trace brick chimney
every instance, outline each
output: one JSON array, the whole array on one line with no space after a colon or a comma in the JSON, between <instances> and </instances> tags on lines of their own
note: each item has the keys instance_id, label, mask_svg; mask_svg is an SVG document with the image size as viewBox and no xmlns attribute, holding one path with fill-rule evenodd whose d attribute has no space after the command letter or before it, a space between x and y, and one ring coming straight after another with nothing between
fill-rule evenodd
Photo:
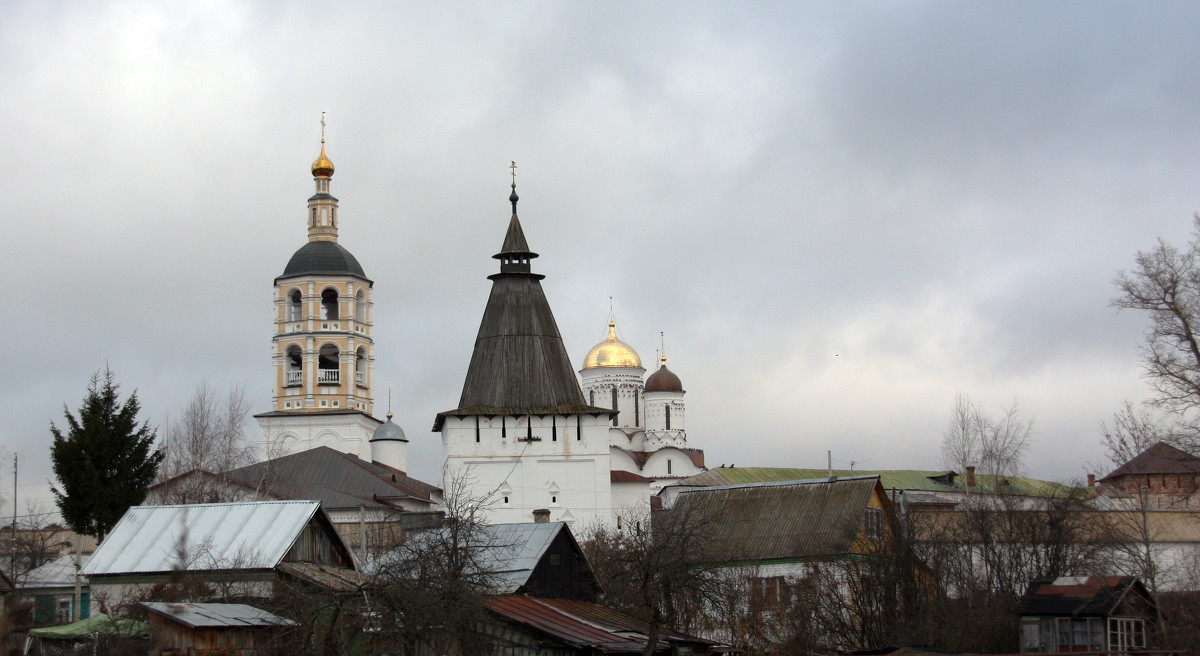
<instances>
[{"instance_id":1,"label":"brick chimney","mask_svg":"<svg viewBox=\"0 0 1200 656\"><path fill-rule=\"evenodd\" d=\"M1096 484L1095 474L1090 472L1087 476L1087 486L1090 488L1094 488Z\"/></svg>"},{"instance_id":2,"label":"brick chimney","mask_svg":"<svg viewBox=\"0 0 1200 656\"><path fill-rule=\"evenodd\" d=\"M550 509L533 509L534 523L548 523L550 518Z\"/></svg>"},{"instance_id":3,"label":"brick chimney","mask_svg":"<svg viewBox=\"0 0 1200 656\"><path fill-rule=\"evenodd\" d=\"M975 466L966 466L966 485L969 487L975 487L976 485Z\"/></svg>"}]
</instances>

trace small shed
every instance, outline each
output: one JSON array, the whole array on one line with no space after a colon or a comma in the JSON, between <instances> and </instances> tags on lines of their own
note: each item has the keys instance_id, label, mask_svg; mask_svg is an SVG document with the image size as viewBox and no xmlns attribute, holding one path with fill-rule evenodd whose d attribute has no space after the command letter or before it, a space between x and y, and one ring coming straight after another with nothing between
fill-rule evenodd
<instances>
[{"instance_id":1,"label":"small shed","mask_svg":"<svg viewBox=\"0 0 1200 656\"><path fill-rule=\"evenodd\" d=\"M1033 581L1017 606L1017 613L1020 617L1020 652L1026 653L1081 652L1112 651L1124 652L1147 648L1147 636L1157 617L1157 606L1145 586L1137 578L1118 576L1096 576L1092 577L1063 577Z\"/></svg>"},{"instance_id":2,"label":"small shed","mask_svg":"<svg viewBox=\"0 0 1200 656\"><path fill-rule=\"evenodd\" d=\"M40 654L44 656L69 656L80 652L89 653L97 653L101 648L107 649L122 640L140 641L147 635L148 627L146 623L127 618L111 618L105 614L95 614L90 617L70 624L30 629L25 645L24 654Z\"/></svg>"},{"instance_id":3,"label":"small shed","mask_svg":"<svg viewBox=\"0 0 1200 656\"><path fill-rule=\"evenodd\" d=\"M287 619L245 604L142 602L148 611L150 642L149 655L192 655L220 650L224 654L252 655L270 641L278 630L296 624Z\"/></svg>"}]
</instances>

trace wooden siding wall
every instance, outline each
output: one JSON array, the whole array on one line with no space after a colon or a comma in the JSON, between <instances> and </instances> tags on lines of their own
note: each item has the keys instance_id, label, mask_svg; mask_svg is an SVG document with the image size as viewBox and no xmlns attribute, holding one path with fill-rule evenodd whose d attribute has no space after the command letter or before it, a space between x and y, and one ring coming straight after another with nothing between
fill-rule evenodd
<instances>
[{"instance_id":1,"label":"wooden siding wall","mask_svg":"<svg viewBox=\"0 0 1200 656\"><path fill-rule=\"evenodd\" d=\"M592 602L596 602L596 587L590 570L565 530L559 533L535 568L525 586L525 592L534 596L556 599L566 599Z\"/></svg>"},{"instance_id":2,"label":"wooden siding wall","mask_svg":"<svg viewBox=\"0 0 1200 656\"><path fill-rule=\"evenodd\" d=\"M339 548L333 536L336 534L332 526L321 523L315 517L305 527L302 533L284 559L287 562L304 562L338 566L343 567L353 567L348 555Z\"/></svg>"},{"instance_id":3,"label":"wooden siding wall","mask_svg":"<svg viewBox=\"0 0 1200 656\"><path fill-rule=\"evenodd\" d=\"M150 633L149 656L165 656L173 654L195 655L213 651L229 645L236 648L238 652L244 656L251 656L259 648L268 644L276 629L270 628L249 629L245 628L199 628L193 629L155 613L149 613Z\"/></svg>"}]
</instances>

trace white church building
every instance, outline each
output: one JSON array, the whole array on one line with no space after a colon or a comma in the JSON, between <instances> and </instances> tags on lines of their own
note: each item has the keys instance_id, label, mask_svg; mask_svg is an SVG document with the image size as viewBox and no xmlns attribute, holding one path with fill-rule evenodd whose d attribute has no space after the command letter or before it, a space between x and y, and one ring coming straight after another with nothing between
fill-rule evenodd
<instances>
[{"instance_id":1,"label":"white church building","mask_svg":"<svg viewBox=\"0 0 1200 656\"><path fill-rule=\"evenodd\" d=\"M616 322L610 320L608 338L589 350L578 380L540 283L544 276L532 272L530 262L538 255L530 250L517 214L515 180L510 198L512 214L500 252L492 257L500 261L500 272L489 276L492 285L457 409L438 413L433 430L441 433L445 461L443 489L467 489L472 497L484 499L489 522L533 521L535 514L547 514L550 521L613 523L627 509L648 507L650 496L670 480L704 472L702 451L686 448L682 383L661 361L659 369L646 380L639 355L616 337Z\"/></svg>"},{"instance_id":2,"label":"white church building","mask_svg":"<svg viewBox=\"0 0 1200 656\"><path fill-rule=\"evenodd\" d=\"M626 509L648 507L650 496L668 482L704 471L703 451L687 447L683 386L662 358L649 378L636 351L617 338L615 321L609 320L607 337L589 351L577 376L540 283L544 276L532 272L530 263L538 255L530 250L517 215L515 176L510 197L513 212L499 254L499 272L488 277L493 282L457 408L437 414L433 429L441 435L445 463L442 482L447 499L458 493L484 500L489 522L523 522L546 516L552 521L612 523ZM320 155L311 167L316 189L306 212L308 242L296 251L274 283L274 327L272 341L274 391L271 411L254 415L260 426L260 460L268 460L324 446L406 473L408 439L388 414L386 423L372 416L374 364L372 281L354 256L338 242L338 200L329 193L334 164L327 158L323 134Z\"/></svg>"}]
</instances>

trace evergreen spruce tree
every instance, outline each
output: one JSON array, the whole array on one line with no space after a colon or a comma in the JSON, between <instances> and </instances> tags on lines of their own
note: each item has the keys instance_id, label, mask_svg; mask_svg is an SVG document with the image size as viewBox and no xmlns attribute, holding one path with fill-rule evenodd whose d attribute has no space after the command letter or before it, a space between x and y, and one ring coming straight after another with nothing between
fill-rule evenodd
<instances>
[{"instance_id":1,"label":"evergreen spruce tree","mask_svg":"<svg viewBox=\"0 0 1200 656\"><path fill-rule=\"evenodd\" d=\"M77 417L64 405L67 429L62 431L51 421L51 431L54 437L51 453L53 468L60 487L51 487L64 522L74 531L103 539L128 508L142 502L163 458L162 450L153 448L157 431L144 422L139 427L137 416L140 408L135 391L122 405L119 400L115 374L107 368L93 375Z\"/></svg>"}]
</instances>

